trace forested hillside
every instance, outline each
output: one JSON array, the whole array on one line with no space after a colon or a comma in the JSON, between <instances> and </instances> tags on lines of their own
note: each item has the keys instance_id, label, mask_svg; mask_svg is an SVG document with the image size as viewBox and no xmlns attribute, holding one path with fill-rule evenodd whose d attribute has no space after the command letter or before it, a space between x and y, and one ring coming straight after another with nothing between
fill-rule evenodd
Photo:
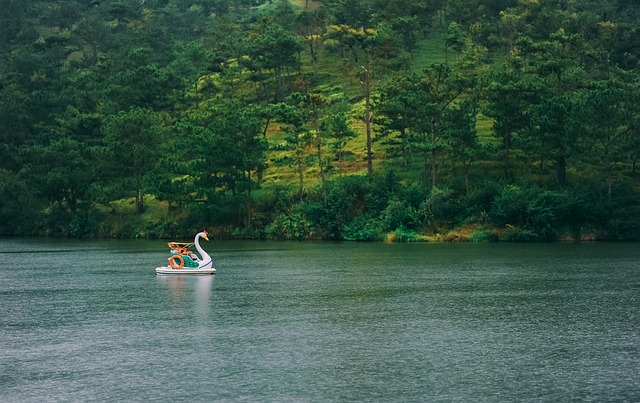
<instances>
[{"instance_id":1,"label":"forested hillside","mask_svg":"<svg viewBox=\"0 0 640 403\"><path fill-rule=\"evenodd\" d=\"M528 241L570 239L640 240L640 35L640 5L634 0L131 0L0 0L0 234L81 237L187 237L205 227L219 237L291 239Z\"/></svg>"}]
</instances>

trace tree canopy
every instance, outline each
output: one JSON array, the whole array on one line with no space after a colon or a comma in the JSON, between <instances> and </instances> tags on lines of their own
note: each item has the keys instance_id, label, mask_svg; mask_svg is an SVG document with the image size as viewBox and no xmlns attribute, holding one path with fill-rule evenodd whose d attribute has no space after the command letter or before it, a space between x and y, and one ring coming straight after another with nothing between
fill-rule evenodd
<instances>
[{"instance_id":1,"label":"tree canopy","mask_svg":"<svg viewBox=\"0 0 640 403\"><path fill-rule=\"evenodd\" d=\"M640 239L640 184L637 163L640 153L640 4L621 0L452 1L310 0L96 0L32 1L0 0L0 214L2 235L137 237L183 236L205 227L219 237L298 239L485 240Z\"/></svg>"}]
</instances>

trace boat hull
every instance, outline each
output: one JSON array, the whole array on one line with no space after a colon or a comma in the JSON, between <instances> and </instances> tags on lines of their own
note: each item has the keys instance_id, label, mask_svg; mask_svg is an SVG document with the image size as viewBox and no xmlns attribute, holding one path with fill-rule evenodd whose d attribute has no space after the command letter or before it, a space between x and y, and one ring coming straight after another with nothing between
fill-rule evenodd
<instances>
[{"instance_id":1,"label":"boat hull","mask_svg":"<svg viewBox=\"0 0 640 403\"><path fill-rule=\"evenodd\" d=\"M162 266L155 269L157 275L211 275L216 274L216 269L212 267L208 268L190 268L184 267L181 269L174 269L169 266Z\"/></svg>"}]
</instances>

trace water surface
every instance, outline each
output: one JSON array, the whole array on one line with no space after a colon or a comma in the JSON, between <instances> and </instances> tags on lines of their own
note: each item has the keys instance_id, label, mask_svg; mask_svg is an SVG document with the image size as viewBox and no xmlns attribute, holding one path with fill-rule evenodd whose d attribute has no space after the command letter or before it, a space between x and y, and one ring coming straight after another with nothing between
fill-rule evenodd
<instances>
[{"instance_id":1,"label":"water surface","mask_svg":"<svg viewBox=\"0 0 640 403\"><path fill-rule=\"evenodd\" d=\"M0 238L0 401L385 401L640 401L640 334L640 252L635 244L381 244L339 243L205 242L219 274L211 277L158 277L152 269L166 262L168 247L160 241L64 241Z\"/></svg>"}]
</instances>

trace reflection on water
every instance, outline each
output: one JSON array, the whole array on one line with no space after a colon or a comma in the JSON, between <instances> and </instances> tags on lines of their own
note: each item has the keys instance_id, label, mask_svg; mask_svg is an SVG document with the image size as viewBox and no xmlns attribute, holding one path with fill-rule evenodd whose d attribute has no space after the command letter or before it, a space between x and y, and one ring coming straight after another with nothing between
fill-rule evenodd
<instances>
[{"instance_id":1,"label":"reflection on water","mask_svg":"<svg viewBox=\"0 0 640 403\"><path fill-rule=\"evenodd\" d=\"M166 286L171 304L185 309L189 309L192 303L198 318L205 319L209 316L210 310L210 300L213 281L216 275L199 276L177 275L167 275L165 276L156 276L159 283Z\"/></svg>"}]
</instances>

